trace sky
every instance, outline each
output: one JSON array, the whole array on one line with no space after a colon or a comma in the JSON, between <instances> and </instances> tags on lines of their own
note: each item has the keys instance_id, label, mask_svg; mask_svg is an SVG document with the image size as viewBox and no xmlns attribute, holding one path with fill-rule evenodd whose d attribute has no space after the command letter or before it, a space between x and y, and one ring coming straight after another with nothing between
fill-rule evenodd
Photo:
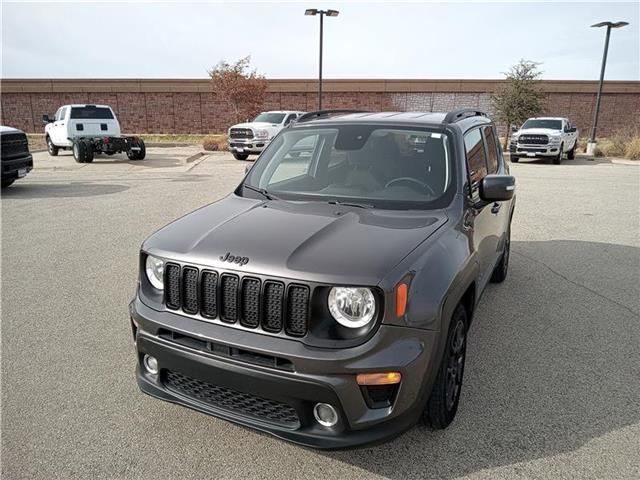
<instances>
[{"instance_id":1,"label":"sky","mask_svg":"<svg viewBox=\"0 0 640 480\"><path fill-rule=\"evenodd\" d=\"M341 11L337 18L325 18L324 78L424 78L497 79L521 58L539 62L545 79L593 80L599 77L605 29L589 28L591 24L606 20L630 22L629 26L612 31L606 75L607 80L640 80L640 1L616 2L495 2L358 1L340 2L313 0L304 2L282 1L226 2L106 1L45 2L2 0L2 41L1 78L206 78L208 69L222 59L235 60L251 54L252 65L268 78L317 78L319 23L318 17L303 16L305 8L329 8Z\"/></svg>"}]
</instances>

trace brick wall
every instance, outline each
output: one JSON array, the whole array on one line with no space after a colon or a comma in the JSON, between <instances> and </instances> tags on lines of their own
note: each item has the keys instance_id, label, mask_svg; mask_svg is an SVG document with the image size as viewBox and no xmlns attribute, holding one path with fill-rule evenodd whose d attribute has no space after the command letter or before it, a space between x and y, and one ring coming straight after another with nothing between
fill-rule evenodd
<instances>
[{"instance_id":1,"label":"brick wall","mask_svg":"<svg viewBox=\"0 0 640 480\"><path fill-rule=\"evenodd\" d=\"M31 132L43 132L41 116L46 113L52 115L60 105L72 103L110 104L117 114L124 132L133 133L202 133L223 132L234 121L229 106L213 97L208 80L2 80L0 123ZM492 80L326 80L324 86L323 107L375 110L424 111L446 111L461 107L476 107L493 114L490 96L500 85L502 81ZM587 135L592 119L597 82L575 81L542 81L540 85L546 96L545 107L548 115L569 117L579 128L583 135ZM599 134L608 135L629 125L640 126L640 81L605 82L599 122ZM317 103L317 83L311 80L270 80L263 110L313 110Z\"/></svg>"}]
</instances>

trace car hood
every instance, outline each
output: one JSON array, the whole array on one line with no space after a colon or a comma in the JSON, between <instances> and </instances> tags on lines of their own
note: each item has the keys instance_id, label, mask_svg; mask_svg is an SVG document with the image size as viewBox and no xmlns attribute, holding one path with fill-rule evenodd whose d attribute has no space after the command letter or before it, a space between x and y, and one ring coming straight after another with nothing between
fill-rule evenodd
<instances>
[{"instance_id":1,"label":"car hood","mask_svg":"<svg viewBox=\"0 0 640 480\"><path fill-rule=\"evenodd\" d=\"M539 134L554 135L558 135L562 133L562 131L561 130L542 128L532 128L528 129L522 129L517 132L518 135L523 134Z\"/></svg>"},{"instance_id":2,"label":"car hood","mask_svg":"<svg viewBox=\"0 0 640 480\"><path fill-rule=\"evenodd\" d=\"M146 240L142 247L147 252L169 259L218 269L231 270L318 282L364 285L376 285L407 255L448 220L443 211L418 212L365 209L312 202L259 201L231 195L222 200L204 207L179 219L158 231ZM222 260L227 253L248 259L247 264L241 265Z\"/></svg>"},{"instance_id":3,"label":"car hood","mask_svg":"<svg viewBox=\"0 0 640 480\"><path fill-rule=\"evenodd\" d=\"M242 123L234 125L229 128L245 128L262 129L275 127L279 126L278 124L274 124L265 122L248 122L246 123Z\"/></svg>"}]
</instances>

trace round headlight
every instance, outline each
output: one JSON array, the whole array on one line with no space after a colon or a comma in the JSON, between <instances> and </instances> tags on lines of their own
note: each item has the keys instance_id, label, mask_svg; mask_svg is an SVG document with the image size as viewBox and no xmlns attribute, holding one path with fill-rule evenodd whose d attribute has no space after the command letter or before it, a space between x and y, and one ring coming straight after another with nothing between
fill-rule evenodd
<instances>
[{"instance_id":1,"label":"round headlight","mask_svg":"<svg viewBox=\"0 0 640 480\"><path fill-rule=\"evenodd\" d=\"M331 289L328 298L328 306L331 314L338 323L348 328L359 328L366 325L372 321L375 315L376 307L375 297L369 288L349 287L335 287Z\"/></svg>"},{"instance_id":2,"label":"round headlight","mask_svg":"<svg viewBox=\"0 0 640 480\"><path fill-rule=\"evenodd\" d=\"M146 259L146 265L145 269L147 277L152 286L156 289L163 290L164 284L163 276L164 272L164 263L161 259L148 255Z\"/></svg>"}]
</instances>

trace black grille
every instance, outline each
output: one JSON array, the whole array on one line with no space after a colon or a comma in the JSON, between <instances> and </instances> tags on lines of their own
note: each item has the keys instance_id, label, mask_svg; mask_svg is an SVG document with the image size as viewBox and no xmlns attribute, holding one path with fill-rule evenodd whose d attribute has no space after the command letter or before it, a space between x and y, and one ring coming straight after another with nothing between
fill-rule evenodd
<instances>
[{"instance_id":1,"label":"black grille","mask_svg":"<svg viewBox=\"0 0 640 480\"><path fill-rule=\"evenodd\" d=\"M253 137L253 132L251 129L247 128L232 128L231 127L229 136L233 139L252 139Z\"/></svg>"},{"instance_id":2,"label":"black grille","mask_svg":"<svg viewBox=\"0 0 640 480\"><path fill-rule=\"evenodd\" d=\"M202 315L209 318L215 318L217 315L217 299L218 275L216 272L208 271L204 271L202 275L201 285L202 305Z\"/></svg>"},{"instance_id":3,"label":"black grille","mask_svg":"<svg viewBox=\"0 0 640 480\"><path fill-rule=\"evenodd\" d=\"M0 148L2 155L1 154L2 159L6 159L23 154L29 153L27 137L24 133L6 133L1 135L1 141Z\"/></svg>"},{"instance_id":4,"label":"black grille","mask_svg":"<svg viewBox=\"0 0 640 480\"><path fill-rule=\"evenodd\" d=\"M291 406L281 402L267 399L195 379L177 372L165 371L164 378L164 383L167 388L215 407L291 428L299 428L300 422L296 410Z\"/></svg>"},{"instance_id":5,"label":"black grille","mask_svg":"<svg viewBox=\"0 0 640 480\"><path fill-rule=\"evenodd\" d=\"M270 332L278 332L282 329L283 317L284 284L277 282L270 282L265 282L264 301L264 312L263 329Z\"/></svg>"},{"instance_id":6,"label":"black grille","mask_svg":"<svg viewBox=\"0 0 640 480\"><path fill-rule=\"evenodd\" d=\"M241 306L241 324L248 327L254 328L259 325L259 313L260 291L260 281L253 278L245 278L242 283Z\"/></svg>"},{"instance_id":7,"label":"black grille","mask_svg":"<svg viewBox=\"0 0 640 480\"><path fill-rule=\"evenodd\" d=\"M289 287L287 306L287 322L286 329L287 333L296 336L304 335L307 330L307 324L309 304L309 289L305 286L293 285Z\"/></svg>"},{"instance_id":8,"label":"black grille","mask_svg":"<svg viewBox=\"0 0 640 480\"><path fill-rule=\"evenodd\" d=\"M188 313L194 314L198 313L198 269L191 267L185 267L183 270L183 310Z\"/></svg>"},{"instance_id":9,"label":"black grille","mask_svg":"<svg viewBox=\"0 0 640 480\"><path fill-rule=\"evenodd\" d=\"M173 264L167 264L165 267L165 295L167 307L173 309L180 309L180 266Z\"/></svg>"},{"instance_id":10,"label":"black grille","mask_svg":"<svg viewBox=\"0 0 640 480\"><path fill-rule=\"evenodd\" d=\"M223 275L221 278L222 300L221 320L231 323L235 323L237 319L238 289L238 277L234 275Z\"/></svg>"},{"instance_id":11,"label":"black grille","mask_svg":"<svg viewBox=\"0 0 640 480\"><path fill-rule=\"evenodd\" d=\"M260 328L273 334L283 331L288 335L301 337L307 334L310 315L310 289L307 285L293 284L287 286L282 282L267 279L263 283L260 279L248 276L244 277L228 273L220 273L210 270L200 270L193 266L181 266L168 262L165 267L165 303L169 309L178 310L182 309L185 313L192 315L200 314L207 319L219 319L229 324L238 323L247 328Z\"/></svg>"},{"instance_id":12,"label":"black grille","mask_svg":"<svg viewBox=\"0 0 640 480\"><path fill-rule=\"evenodd\" d=\"M543 134L523 134L518 137L518 144L539 145L544 145L548 144L548 136Z\"/></svg>"}]
</instances>

